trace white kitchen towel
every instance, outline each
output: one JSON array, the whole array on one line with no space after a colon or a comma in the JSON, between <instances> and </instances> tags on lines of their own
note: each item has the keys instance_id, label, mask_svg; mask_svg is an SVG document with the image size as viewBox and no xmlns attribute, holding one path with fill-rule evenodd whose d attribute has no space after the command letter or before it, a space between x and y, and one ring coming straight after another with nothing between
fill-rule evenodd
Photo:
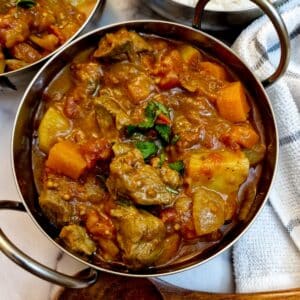
<instances>
[{"instance_id":1,"label":"white kitchen towel","mask_svg":"<svg viewBox=\"0 0 300 300\"><path fill-rule=\"evenodd\" d=\"M278 127L280 148L278 170L274 185L270 194L269 202L256 221L250 229L235 246L233 252L234 268L237 292L251 292L265 290L271 290L300 287L300 144L300 116L299 112L300 102L300 0L292 0L284 3L279 9L288 29L291 42L291 60L287 71L283 78L267 89L268 94L273 106ZM264 16L254 22L245 30L241 34L232 47L241 58L260 79L264 79L274 71L279 60L280 48L275 30L267 17Z\"/></svg>"}]
</instances>

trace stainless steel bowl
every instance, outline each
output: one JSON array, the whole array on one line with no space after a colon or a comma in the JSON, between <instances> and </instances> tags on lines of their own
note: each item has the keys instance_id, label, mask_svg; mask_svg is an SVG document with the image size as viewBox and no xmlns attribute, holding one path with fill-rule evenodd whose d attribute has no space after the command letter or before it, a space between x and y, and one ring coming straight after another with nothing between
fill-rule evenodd
<instances>
[{"instance_id":1,"label":"stainless steel bowl","mask_svg":"<svg viewBox=\"0 0 300 300\"><path fill-rule=\"evenodd\" d=\"M37 262L15 247L0 228L0 250L16 263L30 272L48 281L61 285L74 288L80 288L95 282L98 271L127 276L138 277L160 276L179 272L199 265L221 253L237 241L253 222L261 210L267 199L268 194L271 187L276 169L278 152L278 136L272 107L263 86L257 78L232 50L218 40L209 35L191 27L169 22L149 20L141 20L115 24L97 29L77 39L54 55L40 70L29 85L20 104L15 121L12 139L11 151L12 165L17 187L23 203L11 201L0 201L0 209L13 209L27 212L41 232L46 236L60 249L75 259L91 267L91 274L84 278L75 278L53 271ZM31 149L34 126L33 120L43 92L54 77L61 69L71 62L75 55L88 47L97 47L99 39L107 33L115 31L123 27L146 34L152 34L189 43L201 49L213 57L227 64L231 71L243 80L244 85L251 95L254 103L255 109L261 116L261 126L265 132L265 141L267 148L266 156L262 164L262 175L258 184L256 196L246 217L241 221L218 243L212 246L201 253L195 252L180 261L164 266L135 271L126 269L125 270L110 264L97 265L88 260L71 253L56 242L57 230L50 226L48 219L43 215L38 203L38 195L34 182L31 161ZM289 57L289 42L286 28L281 18L273 7L265 0L255 0L260 6L266 10L279 34L281 47L281 57L278 70L262 83L269 85L276 81L286 69ZM200 27L199 21L205 1L197 9L198 15L195 16L195 26Z\"/></svg>"},{"instance_id":2,"label":"stainless steel bowl","mask_svg":"<svg viewBox=\"0 0 300 300\"><path fill-rule=\"evenodd\" d=\"M89 26L98 20L102 13L105 2L105 0L96 0L94 5L90 13L87 17L85 21L77 31L63 44L52 52L47 55L39 60L25 66L16 70L11 71L3 73L0 74L0 80L2 76L3 77L6 77L10 79L14 79L14 81L21 80L25 76L29 74L33 74L34 71L37 71L38 67L40 67L42 62L43 62L56 53L77 36L86 28L89 28Z\"/></svg>"},{"instance_id":3,"label":"stainless steel bowl","mask_svg":"<svg viewBox=\"0 0 300 300\"><path fill-rule=\"evenodd\" d=\"M246 9L240 10L225 10L221 11L206 9L203 15L202 26L203 30L218 31L223 31L231 29L237 26L244 26L248 24L253 20L263 14L263 11L257 7L255 8ZM165 18L170 20L188 25L190 24L194 14L195 8L172 0L143 0L143 3L148 6L154 11ZM287 0L277 0L273 3L275 7L279 6Z\"/></svg>"}]
</instances>

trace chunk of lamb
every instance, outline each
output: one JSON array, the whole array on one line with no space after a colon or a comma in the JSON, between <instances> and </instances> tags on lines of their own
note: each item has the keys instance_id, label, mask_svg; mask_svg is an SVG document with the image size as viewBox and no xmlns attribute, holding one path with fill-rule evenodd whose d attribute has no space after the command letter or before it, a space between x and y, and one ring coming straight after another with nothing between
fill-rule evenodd
<instances>
[{"instance_id":1,"label":"chunk of lamb","mask_svg":"<svg viewBox=\"0 0 300 300\"><path fill-rule=\"evenodd\" d=\"M133 206L123 206L119 205L116 209L111 209L111 214L117 226L117 240L123 252L123 258L128 264L134 268L150 265L159 258L160 254L162 253L163 243L166 231L163 222L159 219L146 211L137 209Z\"/></svg>"},{"instance_id":2,"label":"chunk of lamb","mask_svg":"<svg viewBox=\"0 0 300 300\"><path fill-rule=\"evenodd\" d=\"M199 143L200 128L199 126L188 121L186 117L182 115L179 115L174 118L173 125L173 132L179 136L180 138L176 145L177 145L179 149L183 150L189 148L198 143Z\"/></svg>"},{"instance_id":3,"label":"chunk of lamb","mask_svg":"<svg viewBox=\"0 0 300 300\"><path fill-rule=\"evenodd\" d=\"M64 103L64 114L69 118L75 119L81 118L86 119L88 114L93 117L94 113L91 109L92 103L93 98L91 96L98 94L99 84L102 74L101 66L99 64L92 62L87 62L85 63L74 63L70 66L70 70L72 75L73 87L68 90L65 94L63 99Z\"/></svg>"},{"instance_id":4,"label":"chunk of lamb","mask_svg":"<svg viewBox=\"0 0 300 300\"><path fill-rule=\"evenodd\" d=\"M0 44L6 47L6 48L10 48L15 45L26 40L30 34L30 30L29 28L32 22L32 18L30 14L26 11L22 10L18 10L17 8L11 8L7 14L1 15L0 13Z\"/></svg>"},{"instance_id":5,"label":"chunk of lamb","mask_svg":"<svg viewBox=\"0 0 300 300\"><path fill-rule=\"evenodd\" d=\"M221 88L225 86L225 82L217 79L215 77L208 74L204 71L200 71L194 72L190 71L187 71L180 73L180 83L183 88L190 92L195 92L200 95L204 96L212 102L214 103L216 100L218 96L218 92L219 92Z\"/></svg>"},{"instance_id":6,"label":"chunk of lamb","mask_svg":"<svg viewBox=\"0 0 300 300\"><path fill-rule=\"evenodd\" d=\"M143 69L132 63L122 61L114 64L110 66L105 70L103 78L104 85L120 85L124 85L125 88L124 95L129 96L127 100L122 97L123 108L126 108L126 104L132 104L131 103L138 104L149 96L149 94L156 88L152 79Z\"/></svg>"},{"instance_id":7,"label":"chunk of lamb","mask_svg":"<svg viewBox=\"0 0 300 300\"><path fill-rule=\"evenodd\" d=\"M99 97L95 98L94 103L96 115L96 119L98 124L101 135L112 141L116 141L118 139L120 130L131 123L130 119L126 112L121 106L119 100L111 89L106 89L101 91Z\"/></svg>"},{"instance_id":8,"label":"chunk of lamb","mask_svg":"<svg viewBox=\"0 0 300 300\"><path fill-rule=\"evenodd\" d=\"M132 148L126 144L117 144L112 147L116 155L110 165L110 175L106 183L108 189L115 199L119 197L123 197L128 198L138 204L145 205L170 205L173 201L173 195L167 190L167 186L163 182L157 170L152 166L145 164L141 152L132 146ZM124 145L124 151L122 151L123 145ZM132 149L129 152L128 149Z\"/></svg>"},{"instance_id":9,"label":"chunk of lamb","mask_svg":"<svg viewBox=\"0 0 300 300\"><path fill-rule=\"evenodd\" d=\"M82 253L87 255L91 255L92 253L96 251L96 246L95 244L88 235L85 229L85 228L82 227L78 225L73 224L73 225L64 226L61 231L59 237L62 239L64 243L71 251L76 252Z\"/></svg>"},{"instance_id":10,"label":"chunk of lamb","mask_svg":"<svg viewBox=\"0 0 300 300\"><path fill-rule=\"evenodd\" d=\"M64 200L60 194L56 191L48 189L45 189L41 191L39 198L39 204L43 212L50 221L53 224L59 227L67 224L72 221L74 217L73 210L73 206L69 202Z\"/></svg>"},{"instance_id":11,"label":"chunk of lamb","mask_svg":"<svg viewBox=\"0 0 300 300\"><path fill-rule=\"evenodd\" d=\"M118 31L114 33L109 33L104 36L100 41L97 49L94 53L94 57L99 58L112 58L117 59L124 56L121 55L130 52L134 52L136 53L146 51L151 51L152 49L151 45L149 44L140 36L137 33L128 31L124 27Z\"/></svg>"},{"instance_id":12,"label":"chunk of lamb","mask_svg":"<svg viewBox=\"0 0 300 300\"><path fill-rule=\"evenodd\" d=\"M32 63L42 58L42 55L35 49L27 43L19 43L11 48L11 52L12 56L27 63Z\"/></svg>"},{"instance_id":13,"label":"chunk of lamb","mask_svg":"<svg viewBox=\"0 0 300 300\"><path fill-rule=\"evenodd\" d=\"M123 109L118 100L119 100L116 96L113 90L109 89L102 90L100 96L95 99L96 113L99 106L108 111L107 112L115 119L115 124L117 129L119 130L123 128L125 126L130 124L130 120L129 117L124 109ZM100 123L99 120L98 123Z\"/></svg>"},{"instance_id":14,"label":"chunk of lamb","mask_svg":"<svg viewBox=\"0 0 300 300\"><path fill-rule=\"evenodd\" d=\"M175 189L182 185L183 181L182 178L178 172L172 169L167 165L169 164L163 164L163 165L160 170L163 182L169 186Z\"/></svg>"},{"instance_id":15,"label":"chunk of lamb","mask_svg":"<svg viewBox=\"0 0 300 300\"><path fill-rule=\"evenodd\" d=\"M106 197L106 193L97 181L93 175L89 176L82 184L65 176L60 175L48 174L39 198L39 203L44 213L52 223L59 227L71 222L74 223L79 222L80 214L78 206L80 202L84 202L99 203Z\"/></svg>"},{"instance_id":16,"label":"chunk of lamb","mask_svg":"<svg viewBox=\"0 0 300 300\"><path fill-rule=\"evenodd\" d=\"M70 67L73 77L77 85L81 85L84 89L87 94L93 94L97 89L102 74L101 65L95 62L86 62L84 63L73 63Z\"/></svg>"}]
</instances>

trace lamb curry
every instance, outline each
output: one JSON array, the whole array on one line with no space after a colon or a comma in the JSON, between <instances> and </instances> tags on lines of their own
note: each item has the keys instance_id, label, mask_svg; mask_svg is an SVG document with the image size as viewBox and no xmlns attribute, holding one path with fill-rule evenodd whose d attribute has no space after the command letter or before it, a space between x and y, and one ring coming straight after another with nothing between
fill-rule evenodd
<instances>
[{"instance_id":1,"label":"lamb curry","mask_svg":"<svg viewBox=\"0 0 300 300\"><path fill-rule=\"evenodd\" d=\"M206 247L218 243L238 219L245 193L241 192L251 183L258 181L253 172L263 159L265 150L262 135L253 117L254 106L242 83L223 65L189 44L141 34L123 28L101 37L97 48L86 49L58 74L45 91L36 121L36 129L33 140L33 167L39 195L39 204L44 214L59 230L59 240L70 251L87 257L95 264L109 263L122 265L131 270L166 265L192 251L200 252Z\"/></svg>"},{"instance_id":2,"label":"lamb curry","mask_svg":"<svg viewBox=\"0 0 300 300\"><path fill-rule=\"evenodd\" d=\"M91 11L96 2L95 0L82 0L78 1L70 0L9 0L0 2L0 74L6 72L15 70L26 66L46 56L63 44L74 35L84 22Z\"/></svg>"}]
</instances>

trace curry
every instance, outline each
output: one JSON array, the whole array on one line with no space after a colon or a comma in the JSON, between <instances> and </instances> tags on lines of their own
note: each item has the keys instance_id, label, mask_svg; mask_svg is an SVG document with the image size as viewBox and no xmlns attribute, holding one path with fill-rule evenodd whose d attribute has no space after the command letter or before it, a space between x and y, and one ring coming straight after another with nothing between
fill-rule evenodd
<instances>
[{"instance_id":1,"label":"curry","mask_svg":"<svg viewBox=\"0 0 300 300\"><path fill-rule=\"evenodd\" d=\"M12 0L8 1L1 1L0 6L0 74L6 72L16 70L41 59L49 54L63 44L74 35L84 22L89 14L96 1L92 0L70 1L72 0Z\"/></svg>"},{"instance_id":2,"label":"curry","mask_svg":"<svg viewBox=\"0 0 300 300\"><path fill-rule=\"evenodd\" d=\"M243 203L250 197L255 197L255 188L260 176L258 170L265 153L264 138L255 117L255 107L241 81L224 66L195 47L185 43L137 33L123 28L116 32L107 34L100 39L98 47L86 49L81 53L54 78L45 91L36 119L36 129L33 139L33 168L39 196L39 205L49 221L59 229L59 241L71 251L89 259L96 264L110 263L133 269L164 266L182 258L189 253L198 253L222 240L223 236L241 219Z\"/></svg>"}]
</instances>

